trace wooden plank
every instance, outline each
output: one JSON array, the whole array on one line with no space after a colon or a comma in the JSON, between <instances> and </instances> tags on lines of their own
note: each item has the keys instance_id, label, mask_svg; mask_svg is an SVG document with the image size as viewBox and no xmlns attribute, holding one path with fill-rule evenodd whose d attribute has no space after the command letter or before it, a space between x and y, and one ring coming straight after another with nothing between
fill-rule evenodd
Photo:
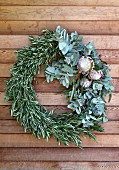
<instances>
[{"instance_id":1,"label":"wooden plank","mask_svg":"<svg viewBox=\"0 0 119 170\"><path fill-rule=\"evenodd\" d=\"M0 77L10 77L10 74L11 70L10 70L13 66L13 64L9 63L11 64L0 64ZM110 64L109 66L111 70L110 73L112 78L113 77L118 78L119 76L119 64ZM44 76L43 66L41 66L41 70L40 75L35 75L38 77L44 77L45 75Z\"/></svg>"},{"instance_id":2,"label":"wooden plank","mask_svg":"<svg viewBox=\"0 0 119 170\"><path fill-rule=\"evenodd\" d=\"M113 79L112 82L114 87L114 91L117 92L119 92L119 80L117 79Z\"/></svg>"},{"instance_id":3,"label":"wooden plank","mask_svg":"<svg viewBox=\"0 0 119 170\"><path fill-rule=\"evenodd\" d=\"M108 107L107 111L106 111L108 119L111 120L119 120L119 108L117 107Z\"/></svg>"},{"instance_id":4,"label":"wooden plank","mask_svg":"<svg viewBox=\"0 0 119 170\"><path fill-rule=\"evenodd\" d=\"M52 81L54 82L48 83L46 82L45 78L41 78L43 77L39 78L38 77L36 78L37 84L34 82L33 83L34 87L36 92L40 92L53 93L60 92L64 90L66 88L64 87L60 84L58 80ZM0 78L0 92L4 91L6 84L6 82L5 81L9 79L7 78ZM114 86L114 92L119 92L119 79L113 79L112 82Z\"/></svg>"},{"instance_id":5,"label":"wooden plank","mask_svg":"<svg viewBox=\"0 0 119 170\"><path fill-rule=\"evenodd\" d=\"M108 107L107 111L106 111L108 119L111 120L115 121L119 121L119 107ZM0 106L0 120L4 120L8 119L6 120L14 119L14 118L10 116L10 110L11 106ZM53 110L57 113L55 114L60 114L64 112L71 111L65 106L47 106L45 107L49 110Z\"/></svg>"},{"instance_id":6,"label":"wooden plank","mask_svg":"<svg viewBox=\"0 0 119 170\"><path fill-rule=\"evenodd\" d=\"M7 118L7 120L11 119L15 119L14 118L10 116L10 110L11 106L0 106L0 120L3 119L1 120L6 120ZM53 110L57 113L55 114L60 114L64 112L70 111L69 108L68 110L66 106L45 106L47 109L51 111L52 110ZM119 111L118 107L117 109L113 108L110 110L113 110L109 112L111 112L110 115L111 113L115 115L117 116L114 118L118 118L115 120L119 120L118 111Z\"/></svg>"},{"instance_id":7,"label":"wooden plank","mask_svg":"<svg viewBox=\"0 0 119 170\"><path fill-rule=\"evenodd\" d=\"M13 64L6 64L8 65L4 64L0 64L0 77L9 77L7 76L11 77L10 76L11 71L10 70L13 66Z\"/></svg>"},{"instance_id":8,"label":"wooden plank","mask_svg":"<svg viewBox=\"0 0 119 170\"><path fill-rule=\"evenodd\" d=\"M97 49L103 49L110 50L119 49L119 36L114 36L108 35L110 36L104 35L84 35L83 37L84 43L88 43L89 41L93 41ZM30 43L28 39L28 35L0 35L0 49L20 49L24 47L25 46L31 45L30 44ZM36 38L39 36L34 35L35 38L36 36Z\"/></svg>"},{"instance_id":9,"label":"wooden plank","mask_svg":"<svg viewBox=\"0 0 119 170\"><path fill-rule=\"evenodd\" d=\"M80 161L78 162L87 161L106 161L110 162L114 161L118 161L119 149L117 148L86 148L85 150L81 150L78 148L0 148L0 152L1 158L0 156L0 161L18 161L22 162L25 161L30 162L30 161L34 162L39 161Z\"/></svg>"},{"instance_id":10,"label":"wooden plank","mask_svg":"<svg viewBox=\"0 0 119 170\"><path fill-rule=\"evenodd\" d=\"M111 135L115 134L119 134L119 121L108 121L108 122L103 124L102 126L103 126L105 130L102 134L113 134ZM99 133L101 132L97 132L95 133Z\"/></svg>"},{"instance_id":11,"label":"wooden plank","mask_svg":"<svg viewBox=\"0 0 119 170\"><path fill-rule=\"evenodd\" d=\"M64 95L65 94L61 94L47 93L38 93L37 96L38 101L43 105L67 105L66 99ZM0 105L10 105L10 103L8 103L8 102L4 100L4 94L2 91L0 94Z\"/></svg>"},{"instance_id":12,"label":"wooden plank","mask_svg":"<svg viewBox=\"0 0 119 170\"><path fill-rule=\"evenodd\" d=\"M23 127L21 127L20 123L19 123L15 120L0 120L0 133L3 134L11 134L9 133L13 134L14 133L21 134L25 133ZM95 132L95 134L111 134L113 135L118 134L119 136L119 121L109 121L106 123L102 124L102 127L104 127L105 131L101 133L99 132Z\"/></svg>"},{"instance_id":13,"label":"wooden plank","mask_svg":"<svg viewBox=\"0 0 119 170\"><path fill-rule=\"evenodd\" d=\"M13 66L13 64L0 64L0 77L10 77L11 69ZM45 75L44 76L43 66L41 66L41 70L40 75L37 75L37 77L44 77Z\"/></svg>"},{"instance_id":14,"label":"wooden plank","mask_svg":"<svg viewBox=\"0 0 119 170\"><path fill-rule=\"evenodd\" d=\"M67 100L64 94L50 93L37 93L37 98L39 102L43 105L68 105L67 101L65 100ZM119 106L119 93L113 93L112 96L111 102L106 104L108 106ZM4 94L5 96L4 92L1 92L0 95L0 105L10 105L10 103L8 103L8 102L4 100ZM107 98L106 100L108 100Z\"/></svg>"},{"instance_id":15,"label":"wooden plank","mask_svg":"<svg viewBox=\"0 0 119 170\"><path fill-rule=\"evenodd\" d=\"M47 0L39 1L35 0L31 1L33 0L5 0L7 1L1 0L0 3L0 5L16 5L25 6L23 5L32 6L36 5L38 6L42 6L40 5L44 6L46 5L51 6L56 5L61 6L59 5L63 6L67 6L65 5L72 6L86 6L84 5L91 6L93 5L96 6L94 5L99 6L119 6L119 1L117 0L102 0L104 1L100 0L96 1L92 0L87 0L89 1L83 0L79 0L81 1L77 0L73 1L74 0L66 0L68 1L59 0L55 1L57 0L49 0L51 1Z\"/></svg>"},{"instance_id":16,"label":"wooden plank","mask_svg":"<svg viewBox=\"0 0 119 170\"><path fill-rule=\"evenodd\" d=\"M44 6L46 7L42 6L1 6L0 10L1 10L0 16L0 20L119 20L119 8L117 7L106 7L88 6Z\"/></svg>"},{"instance_id":17,"label":"wooden plank","mask_svg":"<svg viewBox=\"0 0 119 170\"><path fill-rule=\"evenodd\" d=\"M7 119L11 119L12 117L10 115L10 110L11 106L0 106L0 119L4 119L2 120Z\"/></svg>"},{"instance_id":18,"label":"wooden plank","mask_svg":"<svg viewBox=\"0 0 119 170\"><path fill-rule=\"evenodd\" d=\"M23 36L22 34L22 36L18 35L11 35L13 36L9 35L0 35L0 41L3 41L1 42L0 43L0 49L3 49L1 48L6 49L11 49L9 48L18 49L23 48L25 46L30 45L30 43L28 39L28 36L26 35Z\"/></svg>"},{"instance_id":19,"label":"wooden plank","mask_svg":"<svg viewBox=\"0 0 119 170\"><path fill-rule=\"evenodd\" d=\"M15 50L0 50L0 63L5 63L3 64L10 63L14 63L16 61L16 57Z\"/></svg>"},{"instance_id":20,"label":"wooden plank","mask_svg":"<svg viewBox=\"0 0 119 170\"><path fill-rule=\"evenodd\" d=\"M38 162L0 162L0 164L1 170L10 170L8 169L19 170L19 169L22 170L102 170L104 169L109 170L113 170L113 169L117 170L119 166L119 162L42 162L36 161Z\"/></svg>"},{"instance_id":21,"label":"wooden plank","mask_svg":"<svg viewBox=\"0 0 119 170\"><path fill-rule=\"evenodd\" d=\"M97 35L91 35L93 36L89 35L89 36L84 35L84 40L83 38L84 42L84 43L88 43L89 41L93 41L95 45L96 48L99 49L106 49L113 50L111 49L115 50L113 49L118 49L117 42L118 44L118 36L109 36L99 35L95 36ZM112 42L115 41L114 43Z\"/></svg>"},{"instance_id":22,"label":"wooden plank","mask_svg":"<svg viewBox=\"0 0 119 170\"><path fill-rule=\"evenodd\" d=\"M0 27L1 25L0 34L2 35L6 35L6 34L10 35L14 34L12 35L23 35L27 34L28 35L39 34L37 35L41 34L41 30L47 29L51 30L55 30L58 24L65 28L70 32L74 31L75 29L79 34L83 35L87 34L88 35L118 35L119 31L119 21L79 21L68 21L64 20L66 21L24 21L0 21ZM36 2L40 2L42 1L38 1ZM5 0L4 4L6 2ZM86 4L88 2L87 0ZM79 0L77 1L80 2ZM66 0L65 2L67 2Z\"/></svg>"},{"instance_id":23,"label":"wooden plank","mask_svg":"<svg viewBox=\"0 0 119 170\"><path fill-rule=\"evenodd\" d=\"M47 83L45 78L41 78L43 77L39 78L38 77L36 78L37 84L34 82L33 83L34 87L37 92L50 92L48 93L55 92L60 92L64 90L65 88L60 84L58 80L56 80L50 83ZM7 78L0 78L0 91L4 91L6 84L6 82L5 81L9 79ZM118 86L119 84L118 78L116 82L115 80L115 83L117 87L116 89L119 88Z\"/></svg>"},{"instance_id":24,"label":"wooden plank","mask_svg":"<svg viewBox=\"0 0 119 170\"><path fill-rule=\"evenodd\" d=\"M40 138L42 139L37 139L33 136L30 134L0 134L0 147L8 147L6 148L13 147L17 147L30 148L30 147L34 148L38 147L37 148L47 147L46 148L52 147L53 148L60 147L60 148L64 147L64 146L63 144L59 145L56 139L53 137L50 138L49 141L44 140L46 139ZM90 147L94 148L101 147L99 148L106 147L119 147L119 135L105 135L100 134L102 135L96 135L97 140L98 142L93 141L93 140L88 137L84 138L82 138L82 146L85 147ZM70 148L73 147L77 147L73 144L68 145L70 146L65 146L66 147Z\"/></svg>"},{"instance_id":25,"label":"wooden plank","mask_svg":"<svg viewBox=\"0 0 119 170\"><path fill-rule=\"evenodd\" d=\"M102 60L108 63L109 64L119 64L119 50L97 50ZM5 64L10 63L14 63L16 60L15 50L0 50L0 63L4 63Z\"/></svg>"},{"instance_id":26,"label":"wooden plank","mask_svg":"<svg viewBox=\"0 0 119 170\"><path fill-rule=\"evenodd\" d=\"M110 63L115 64L119 64L119 51L117 50L98 50L98 52L101 56L101 58L102 60L107 62L108 64L112 64Z\"/></svg>"}]
</instances>

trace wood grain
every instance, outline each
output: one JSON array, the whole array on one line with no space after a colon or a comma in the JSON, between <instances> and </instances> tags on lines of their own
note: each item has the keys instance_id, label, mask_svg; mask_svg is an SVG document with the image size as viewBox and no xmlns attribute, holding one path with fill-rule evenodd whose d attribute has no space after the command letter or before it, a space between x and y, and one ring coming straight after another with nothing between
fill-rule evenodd
<instances>
[{"instance_id":1,"label":"wood grain","mask_svg":"<svg viewBox=\"0 0 119 170\"><path fill-rule=\"evenodd\" d=\"M41 78L36 77L37 85L34 81L33 84L34 87L36 92L40 92L53 93L60 92L64 90L66 88L64 87L60 84L58 80L54 80L53 82L49 83L47 83L45 78L41 77ZM4 82L10 79L7 78L0 78L0 92L4 91L4 90L6 86L6 82ZM114 92L119 92L119 79L113 79L112 82L114 86Z\"/></svg>"},{"instance_id":2,"label":"wood grain","mask_svg":"<svg viewBox=\"0 0 119 170\"><path fill-rule=\"evenodd\" d=\"M1 11L0 16L0 20L119 20L119 8L117 7L106 7L88 6L48 6L21 6L1 6L0 9Z\"/></svg>"},{"instance_id":3,"label":"wood grain","mask_svg":"<svg viewBox=\"0 0 119 170\"><path fill-rule=\"evenodd\" d=\"M30 162L30 161L34 162L39 161L76 161L74 162L80 161L78 162L87 161L108 161L108 162L113 160L114 161L118 161L119 149L117 148L86 148L85 150L81 150L77 148L0 148L0 152L1 158L0 156L0 161L25 161Z\"/></svg>"},{"instance_id":4,"label":"wood grain","mask_svg":"<svg viewBox=\"0 0 119 170\"><path fill-rule=\"evenodd\" d=\"M13 68L13 64L0 64L0 77L10 77L12 66ZM43 68L43 64L40 69L39 67L40 71L41 69L40 75L35 75L38 77L44 77L45 76L44 73Z\"/></svg>"},{"instance_id":5,"label":"wood grain","mask_svg":"<svg viewBox=\"0 0 119 170\"><path fill-rule=\"evenodd\" d=\"M110 36L104 35L84 35L83 38L84 43L88 43L89 41L93 41L97 49L101 49L112 50L116 49L119 50L119 36L109 35ZM20 49L24 47L25 46L31 45L29 40L28 39L28 35L0 35L0 49ZM34 35L35 38L39 37L36 35Z\"/></svg>"},{"instance_id":6,"label":"wood grain","mask_svg":"<svg viewBox=\"0 0 119 170\"><path fill-rule=\"evenodd\" d=\"M65 105L69 104L66 102L66 98L65 98L64 94L60 94L50 93L37 93L37 98L39 102L43 105ZM10 103L8 103L8 102L4 100L4 93L1 92L0 95L0 105L10 105Z\"/></svg>"},{"instance_id":7,"label":"wood grain","mask_svg":"<svg viewBox=\"0 0 119 170\"><path fill-rule=\"evenodd\" d=\"M31 148L51 148L49 147L55 148L69 147L67 148L76 147L74 144L70 144L69 146L64 146L63 144L59 145L56 139L53 137L50 138L49 141L46 141L46 140L42 138L38 140L38 139L30 134L0 134L0 146L1 148L8 147L6 148L13 147ZM84 138L82 138L82 146L85 147L90 147L94 148L101 147L99 148L108 147L106 148L113 147L119 147L119 135L107 135L97 134L96 137L98 142L93 141L93 140L88 137ZM60 153L62 153L61 151Z\"/></svg>"},{"instance_id":8,"label":"wood grain","mask_svg":"<svg viewBox=\"0 0 119 170\"><path fill-rule=\"evenodd\" d=\"M16 61L16 57L15 50L0 50L0 63L5 63L3 64L10 63L14 63Z\"/></svg>"},{"instance_id":9,"label":"wood grain","mask_svg":"<svg viewBox=\"0 0 119 170\"><path fill-rule=\"evenodd\" d=\"M97 50L102 60L108 63L109 64L119 64L119 50ZM5 64L10 63L14 63L16 61L16 57L15 50L0 50L0 63L4 63Z\"/></svg>"},{"instance_id":10,"label":"wood grain","mask_svg":"<svg viewBox=\"0 0 119 170\"><path fill-rule=\"evenodd\" d=\"M109 64L119 64L119 51L117 50L98 50L98 52L101 56L101 58L102 60L107 62Z\"/></svg>"},{"instance_id":11,"label":"wood grain","mask_svg":"<svg viewBox=\"0 0 119 170\"><path fill-rule=\"evenodd\" d=\"M119 107L108 107L107 111L106 111L108 119L111 120L115 121L119 121ZM14 118L10 116L10 110L11 106L0 106L0 120L9 120L14 119ZM55 114L60 114L64 112L71 111L65 106L60 106L56 105L58 106L54 106L50 105L52 106L45 106L47 109L51 111L52 110L53 110L57 113Z\"/></svg>"},{"instance_id":12,"label":"wood grain","mask_svg":"<svg viewBox=\"0 0 119 170\"><path fill-rule=\"evenodd\" d=\"M0 77L10 77L11 68L13 67L13 64L0 64ZM119 64L110 64L109 67L111 69L110 73L111 77L116 78L118 78L119 76ZM43 66L41 66L41 70L40 75L35 75L38 77L45 77L43 69Z\"/></svg>"},{"instance_id":13,"label":"wood grain","mask_svg":"<svg viewBox=\"0 0 119 170\"><path fill-rule=\"evenodd\" d=\"M0 170L45 170L60 170L85 170L108 170L119 169L119 94L119 27L119 0L74 0L45 0L41 1L35 0L0 0ZM30 44L28 39L28 35L33 35L36 37L41 34L41 30L46 29L55 30L57 25L60 25L68 30L68 32L77 31L79 34L84 36L84 42L86 43L93 40L96 47L101 55L101 59L105 61L110 65L115 91L110 105L108 104L107 116L110 121L104 124L105 129L104 133L96 133L98 144L88 138L83 139L82 145L86 148L83 151L77 148L72 144L68 147L64 147L64 145L59 146L53 136L47 143L44 139L38 140L35 137L28 133L24 133L24 130L17 121L10 116L10 105L4 101L4 95L3 90L5 86L4 80L10 78L10 68L12 68L13 64L16 60L16 57L14 51ZM55 110L59 115L64 111L69 111L66 106L66 100L63 95L58 94L56 93L64 89L60 86L58 81L48 84L45 82L43 70L42 68L41 77L36 78L39 84L34 86L38 94L38 99L44 106L47 100L46 108L50 110Z\"/></svg>"},{"instance_id":14,"label":"wood grain","mask_svg":"<svg viewBox=\"0 0 119 170\"><path fill-rule=\"evenodd\" d=\"M37 93L37 98L39 102L43 105L67 105L68 103L66 100L66 98L64 94L50 93ZM113 93L112 96L111 102L106 104L108 106L119 106L119 93ZM8 103L8 102L4 100L4 95L5 95L2 91L0 94L0 105L10 105L10 103ZM108 98L105 99L108 101Z\"/></svg>"},{"instance_id":15,"label":"wood grain","mask_svg":"<svg viewBox=\"0 0 119 170\"><path fill-rule=\"evenodd\" d=\"M39 78L38 77L36 78L37 84L34 82L33 83L34 87L37 93L38 92L50 92L48 93L56 92L60 92L64 90L65 88L60 84L58 80L56 80L50 83L47 83L45 78L41 78L43 77ZM6 82L5 81L9 79L7 78L0 78L0 91L4 91L6 84ZM116 89L119 90L118 87L119 83L118 79L116 82L115 80Z\"/></svg>"},{"instance_id":16,"label":"wood grain","mask_svg":"<svg viewBox=\"0 0 119 170\"><path fill-rule=\"evenodd\" d=\"M37 5L42 6L40 5L44 6L42 5L46 6L45 5L51 6L56 5L61 6L59 5L63 6L67 6L65 5L72 6L86 6L84 5L88 6L92 5L101 6L119 6L119 1L117 0L102 0L104 1L100 0L97 1L93 0L87 0L89 1L83 0L74 0L76 1L72 0L66 0L68 1L59 0L55 1L57 0L50 0L50 3L49 0L38 1L36 0L5 0L7 1L1 0L0 3L0 5L5 5L3 6L8 5L6 6L11 5L18 5L22 6L26 5L29 6L27 5L32 6L36 5L39 6Z\"/></svg>"},{"instance_id":17,"label":"wood grain","mask_svg":"<svg viewBox=\"0 0 119 170\"><path fill-rule=\"evenodd\" d=\"M0 133L3 134L11 134L9 133L13 134L14 133L21 134L25 133L23 127L21 127L20 123L19 123L15 120L0 120ZM101 133L99 132L95 132L95 134L106 134L104 135L109 134L115 135L118 134L119 136L119 121L109 121L106 123L102 124L102 127L104 127L105 131Z\"/></svg>"},{"instance_id":18,"label":"wood grain","mask_svg":"<svg viewBox=\"0 0 119 170\"><path fill-rule=\"evenodd\" d=\"M39 21L39 20L37 21L0 21L0 34L3 35L16 35L23 35L27 34L28 35L39 34L37 35L41 34L41 30L47 29L51 30L55 30L58 25L59 25L67 29L69 33L76 30L79 34L83 35L87 34L88 35L118 35L119 31L119 21L81 21L76 21ZM38 1L36 2L40 2L42 1ZM86 4L88 2L87 0ZM77 1L80 2L79 0ZM97 1L92 1L95 2Z\"/></svg>"},{"instance_id":19,"label":"wood grain","mask_svg":"<svg viewBox=\"0 0 119 170\"><path fill-rule=\"evenodd\" d=\"M119 49L119 36L113 36L99 35L101 36L97 35L84 35L83 37L84 43L88 43L89 41L93 41L97 49L108 49L110 50ZM28 39L28 35L0 35L0 49L20 49L24 47L25 46L26 46L30 45L30 41ZM39 36L34 35L35 38L36 36L36 38Z\"/></svg>"},{"instance_id":20,"label":"wood grain","mask_svg":"<svg viewBox=\"0 0 119 170\"><path fill-rule=\"evenodd\" d=\"M18 170L114 170L112 169L118 170L119 166L119 162L93 162L95 161L91 162L38 162L40 161L34 162L26 162L22 161L24 162L0 162L0 170L7 170L11 169Z\"/></svg>"}]
</instances>

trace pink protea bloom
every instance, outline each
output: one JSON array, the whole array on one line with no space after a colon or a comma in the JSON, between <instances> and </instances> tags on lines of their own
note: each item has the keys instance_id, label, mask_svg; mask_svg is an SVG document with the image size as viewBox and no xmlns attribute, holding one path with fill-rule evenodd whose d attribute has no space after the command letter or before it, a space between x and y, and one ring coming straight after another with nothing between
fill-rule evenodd
<instances>
[{"instance_id":1,"label":"pink protea bloom","mask_svg":"<svg viewBox=\"0 0 119 170\"><path fill-rule=\"evenodd\" d=\"M80 72L85 73L92 69L94 65L94 63L92 59L93 58L82 56L78 61L77 68L79 71L79 73L82 73Z\"/></svg>"},{"instance_id":2,"label":"pink protea bloom","mask_svg":"<svg viewBox=\"0 0 119 170\"><path fill-rule=\"evenodd\" d=\"M92 81L91 81L86 78L82 78L80 82L80 85L83 87L87 88L91 85Z\"/></svg>"},{"instance_id":3,"label":"pink protea bloom","mask_svg":"<svg viewBox=\"0 0 119 170\"><path fill-rule=\"evenodd\" d=\"M91 70L89 74L89 78L93 80L99 80L103 75L103 74L102 70L97 70L99 71L93 70Z\"/></svg>"}]
</instances>

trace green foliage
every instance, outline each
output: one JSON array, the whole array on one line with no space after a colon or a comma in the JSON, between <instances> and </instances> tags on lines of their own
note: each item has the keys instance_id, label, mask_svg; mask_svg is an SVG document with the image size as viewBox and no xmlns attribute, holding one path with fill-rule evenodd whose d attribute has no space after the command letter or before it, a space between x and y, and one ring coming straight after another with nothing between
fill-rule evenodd
<instances>
[{"instance_id":1,"label":"green foliage","mask_svg":"<svg viewBox=\"0 0 119 170\"><path fill-rule=\"evenodd\" d=\"M11 71L11 76L10 80L6 83L6 92L5 99L12 104L11 112L11 116L15 117L20 124L24 127L25 131L30 132L34 135L39 139L42 136L47 140L53 135L61 142L68 146L70 142L74 143L81 148L81 136L87 135L92 139L96 140L95 136L91 131L96 130L102 132L103 128L101 127L100 123L108 121L107 120L105 111L106 109L104 97L108 95L110 101L113 87L110 81L112 79L108 73L110 70L103 61L101 61L95 48L92 42L90 42L87 44L83 44L82 37L76 32L71 33L71 35L68 34L65 29L61 28L58 26L55 32L47 30L44 30L42 35L40 35L37 39L31 36L29 38L31 45L24 48L20 50L16 51L17 56L17 60L13 67ZM69 103L67 107L72 110L69 112L63 113L60 115L56 116L54 111L49 111L37 101L36 97L37 95L32 84L35 75L38 73L40 74L39 69L42 64L44 64L44 69L46 77L46 81L49 83L57 79L67 89L62 93L66 93L65 94ZM94 60L95 66L94 70L102 70L104 75L101 79L93 82L89 88L82 87L80 84L80 80L84 77L88 78L87 75L81 75L80 78L77 68L77 63L79 59L82 55L89 56Z\"/></svg>"},{"instance_id":2,"label":"green foliage","mask_svg":"<svg viewBox=\"0 0 119 170\"><path fill-rule=\"evenodd\" d=\"M72 66L76 66L79 58L80 57L82 56L82 51L84 47L82 40L82 37L77 34L79 33L75 32L72 32L71 35L68 35L67 31L59 26L58 26L56 30L55 36L57 41L58 41L59 47L59 48L64 56L65 57L64 61L65 60L67 64Z\"/></svg>"}]
</instances>

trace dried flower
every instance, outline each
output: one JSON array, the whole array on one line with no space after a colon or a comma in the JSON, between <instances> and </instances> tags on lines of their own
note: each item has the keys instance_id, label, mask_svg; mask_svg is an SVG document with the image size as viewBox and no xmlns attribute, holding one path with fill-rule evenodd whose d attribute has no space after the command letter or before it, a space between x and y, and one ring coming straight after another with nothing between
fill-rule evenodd
<instances>
[{"instance_id":1,"label":"dried flower","mask_svg":"<svg viewBox=\"0 0 119 170\"><path fill-rule=\"evenodd\" d=\"M80 82L80 85L83 87L87 88L91 85L92 81L91 81L86 78L82 78Z\"/></svg>"},{"instance_id":2,"label":"dried flower","mask_svg":"<svg viewBox=\"0 0 119 170\"><path fill-rule=\"evenodd\" d=\"M93 70L91 70L89 74L89 78L93 80L99 80L103 75L103 74L102 70L97 70L99 71Z\"/></svg>"},{"instance_id":3,"label":"dried flower","mask_svg":"<svg viewBox=\"0 0 119 170\"><path fill-rule=\"evenodd\" d=\"M83 74L87 72L93 68L94 67L94 63L92 59L93 58L82 56L78 61L77 70L78 68L80 74L82 71Z\"/></svg>"}]
</instances>

